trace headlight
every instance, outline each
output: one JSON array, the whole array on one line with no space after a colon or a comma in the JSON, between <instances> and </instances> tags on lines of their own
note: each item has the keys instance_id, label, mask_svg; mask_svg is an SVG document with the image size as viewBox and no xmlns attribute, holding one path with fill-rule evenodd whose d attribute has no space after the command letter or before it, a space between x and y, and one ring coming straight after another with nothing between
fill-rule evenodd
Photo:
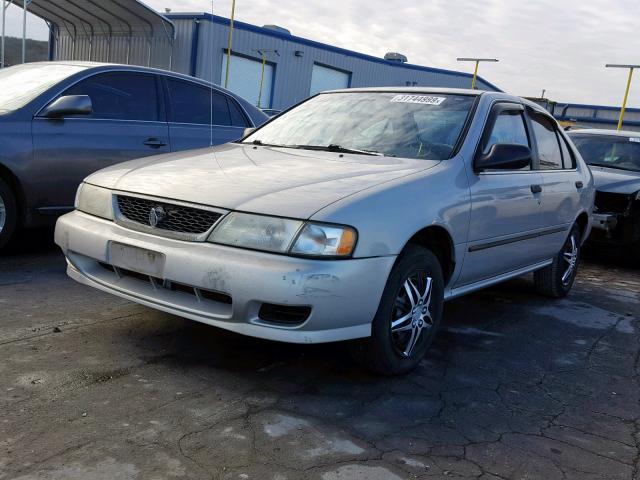
<instances>
[{"instance_id":1,"label":"headlight","mask_svg":"<svg viewBox=\"0 0 640 480\"><path fill-rule=\"evenodd\" d=\"M333 225L310 223L297 220L233 212L226 216L214 230L207 241L215 243L244 248L297 255L314 256L346 257L351 255L356 244L357 234L353 228Z\"/></svg>"},{"instance_id":2,"label":"headlight","mask_svg":"<svg viewBox=\"0 0 640 480\"><path fill-rule=\"evenodd\" d=\"M84 183L82 183L79 188L76 195L75 208L85 213L103 218L113 220L113 208L112 193L110 190Z\"/></svg>"},{"instance_id":3,"label":"headlight","mask_svg":"<svg viewBox=\"0 0 640 480\"><path fill-rule=\"evenodd\" d=\"M354 249L356 243L357 235L354 228L311 223L307 223L300 233L296 241L291 250L291 253L312 256L325 256L342 257L351 255Z\"/></svg>"},{"instance_id":4,"label":"headlight","mask_svg":"<svg viewBox=\"0 0 640 480\"><path fill-rule=\"evenodd\" d=\"M234 212L226 216L215 229L210 236L209 241L232 246L283 253L287 252L296 234L302 225L303 221Z\"/></svg>"}]
</instances>

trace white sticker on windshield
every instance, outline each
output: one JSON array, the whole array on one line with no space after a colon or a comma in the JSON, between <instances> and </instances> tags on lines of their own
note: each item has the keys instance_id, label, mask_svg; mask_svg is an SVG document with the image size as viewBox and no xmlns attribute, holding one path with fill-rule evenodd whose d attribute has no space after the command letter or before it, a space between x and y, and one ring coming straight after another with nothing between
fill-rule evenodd
<instances>
[{"instance_id":1,"label":"white sticker on windshield","mask_svg":"<svg viewBox=\"0 0 640 480\"><path fill-rule=\"evenodd\" d=\"M411 103L431 105L440 105L447 99L444 97L439 97L423 95L395 95L391 100L391 102L400 103Z\"/></svg>"},{"instance_id":2,"label":"white sticker on windshield","mask_svg":"<svg viewBox=\"0 0 640 480\"><path fill-rule=\"evenodd\" d=\"M631 142L633 142L640 143L640 137L630 137L629 140Z\"/></svg>"}]
</instances>

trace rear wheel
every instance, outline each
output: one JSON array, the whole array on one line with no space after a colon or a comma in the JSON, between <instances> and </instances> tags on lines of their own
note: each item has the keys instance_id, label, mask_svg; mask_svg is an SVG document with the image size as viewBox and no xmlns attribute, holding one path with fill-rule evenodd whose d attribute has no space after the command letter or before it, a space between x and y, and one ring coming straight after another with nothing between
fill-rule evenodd
<instances>
[{"instance_id":1,"label":"rear wheel","mask_svg":"<svg viewBox=\"0 0 640 480\"><path fill-rule=\"evenodd\" d=\"M562 298L566 296L572 288L577 274L581 248L581 235L579 225L574 225L563 247L559 253L554 259L552 264L538 271L534 272L534 282L539 293L554 298Z\"/></svg>"},{"instance_id":2,"label":"rear wheel","mask_svg":"<svg viewBox=\"0 0 640 480\"><path fill-rule=\"evenodd\" d=\"M17 206L15 198L11 189L1 178L0 181L0 248L4 247L14 233L17 222Z\"/></svg>"},{"instance_id":3,"label":"rear wheel","mask_svg":"<svg viewBox=\"0 0 640 480\"><path fill-rule=\"evenodd\" d=\"M353 352L355 359L366 368L382 375L396 375L406 373L418 365L434 338L442 316L444 284L441 267L436 256L429 250L411 245L402 255L394 267L389 277L377 312L372 324L372 337L353 343Z\"/></svg>"}]
</instances>

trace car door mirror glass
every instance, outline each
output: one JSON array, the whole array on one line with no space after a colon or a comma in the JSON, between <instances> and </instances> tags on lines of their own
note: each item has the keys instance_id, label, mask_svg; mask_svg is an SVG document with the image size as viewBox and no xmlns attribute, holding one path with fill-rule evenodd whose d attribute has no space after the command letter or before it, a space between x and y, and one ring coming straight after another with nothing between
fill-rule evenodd
<instances>
[{"instance_id":1,"label":"car door mirror glass","mask_svg":"<svg viewBox=\"0 0 640 480\"><path fill-rule=\"evenodd\" d=\"M478 171L494 169L505 170L518 170L527 167L531 165L532 155L530 148L524 145L512 144L494 144L486 154L482 154L476 159L475 166Z\"/></svg>"},{"instance_id":2,"label":"car door mirror glass","mask_svg":"<svg viewBox=\"0 0 640 480\"><path fill-rule=\"evenodd\" d=\"M89 115L93 112L92 99L87 95L69 95L58 98L44 109L41 115L47 118L60 118L75 115Z\"/></svg>"}]
</instances>

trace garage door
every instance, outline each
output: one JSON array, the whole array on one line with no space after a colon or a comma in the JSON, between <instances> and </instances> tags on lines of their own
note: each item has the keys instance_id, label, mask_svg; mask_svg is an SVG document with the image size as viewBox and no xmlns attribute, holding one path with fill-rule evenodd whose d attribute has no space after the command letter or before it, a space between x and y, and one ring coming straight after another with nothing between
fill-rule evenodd
<instances>
[{"instance_id":1,"label":"garage door","mask_svg":"<svg viewBox=\"0 0 640 480\"><path fill-rule=\"evenodd\" d=\"M231 59L228 88L233 92L239 95L251 103L262 108L267 108L271 107L271 96L274 70L273 65L265 64L264 77L261 90L262 62L232 55ZM227 54L224 52L220 85L224 86L227 66Z\"/></svg>"},{"instance_id":2,"label":"garage door","mask_svg":"<svg viewBox=\"0 0 640 480\"><path fill-rule=\"evenodd\" d=\"M316 64L314 64L313 68L311 86L310 91L310 95L314 95L319 92L327 90L349 88L351 74L346 72Z\"/></svg>"}]
</instances>

